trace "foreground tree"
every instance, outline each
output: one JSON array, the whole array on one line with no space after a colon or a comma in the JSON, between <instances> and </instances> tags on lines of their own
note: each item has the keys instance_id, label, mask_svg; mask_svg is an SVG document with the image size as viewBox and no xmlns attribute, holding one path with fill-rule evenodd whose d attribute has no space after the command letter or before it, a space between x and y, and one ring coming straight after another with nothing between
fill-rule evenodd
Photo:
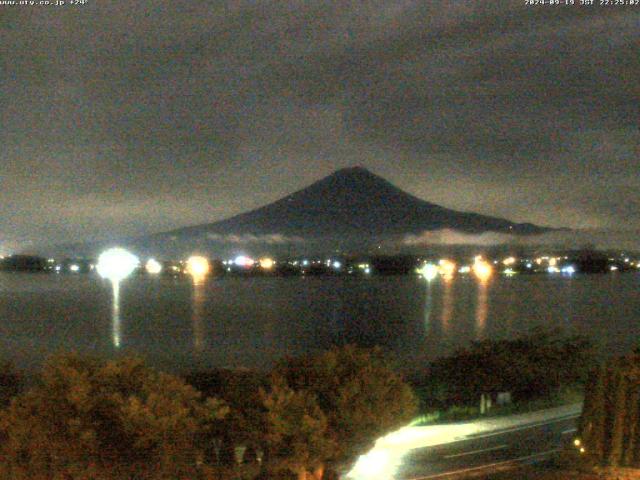
<instances>
[{"instance_id":1,"label":"foreground tree","mask_svg":"<svg viewBox=\"0 0 640 480\"><path fill-rule=\"evenodd\" d=\"M380 349L364 349L353 346L346 346L318 354L283 361L274 371L274 379L282 378L288 387L295 392L302 392L307 403L313 397L326 419L327 428L325 436L332 442L331 451L323 450L327 454L323 460L333 465L352 462L357 456L371 448L378 437L407 424L414 416L417 409L417 400L410 387L394 369L392 364Z\"/></svg>"},{"instance_id":2,"label":"foreground tree","mask_svg":"<svg viewBox=\"0 0 640 480\"><path fill-rule=\"evenodd\" d=\"M198 392L178 378L149 369L140 360L128 359L105 363L73 354L52 357L44 366L39 385L14 399L11 404L0 416L0 473L11 479L59 478L193 478L195 465L201 450L200 439L215 420L223 417L228 409L216 399L202 400Z\"/></svg>"},{"instance_id":3,"label":"foreground tree","mask_svg":"<svg viewBox=\"0 0 640 480\"><path fill-rule=\"evenodd\" d=\"M0 364L0 408L7 406L12 398L17 395L22 387L23 381L21 374L17 372L12 363L8 362Z\"/></svg>"},{"instance_id":4,"label":"foreground tree","mask_svg":"<svg viewBox=\"0 0 640 480\"><path fill-rule=\"evenodd\" d=\"M613 360L593 371L586 388L583 412L580 422L579 435L586 454L596 463L602 465L640 467L640 357L638 353Z\"/></svg>"},{"instance_id":5,"label":"foreground tree","mask_svg":"<svg viewBox=\"0 0 640 480\"><path fill-rule=\"evenodd\" d=\"M234 455L234 447L240 445L246 446L247 450L244 456L245 461L257 461L256 452L264 450L263 434L266 428L265 421L263 400L260 392L269 387L268 373L244 369L212 369L192 372L186 376L186 381L205 395L221 399L228 405L232 407L222 422L217 422L214 429L210 430L207 443L211 446L207 454L213 464L231 466L237 464ZM218 450L212 447L217 443Z\"/></svg>"},{"instance_id":6,"label":"foreground tree","mask_svg":"<svg viewBox=\"0 0 640 480\"><path fill-rule=\"evenodd\" d=\"M304 480L309 477L309 472L321 472L324 461L334 453L335 445L327 433L328 428L326 416L319 407L313 394L306 391L295 391L288 387L282 378L278 378L271 387L270 391L261 393L265 409L265 425L264 438L267 448L269 461L268 466L273 473L288 471L294 473L299 480Z\"/></svg>"},{"instance_id":7,"label":"foreground tree","mask_svg":"<svg viewBox=\"0 0 640 480\"><path fill-rule=\"evenodd\" d=\"M516 401L528 400L553 396L563 386L579 385L583 384L592 365L592 346L586 338L579 336L565 336L559 331L540 330L529 335L514 339L478 341L458 351L454 355L434 361L426 378L419 383L425 384L427 400L431 403L428 407L445 408L454 405L475 405L482 394L494 394L505 391L511 392Z\"/></svg>"}]
</instances>

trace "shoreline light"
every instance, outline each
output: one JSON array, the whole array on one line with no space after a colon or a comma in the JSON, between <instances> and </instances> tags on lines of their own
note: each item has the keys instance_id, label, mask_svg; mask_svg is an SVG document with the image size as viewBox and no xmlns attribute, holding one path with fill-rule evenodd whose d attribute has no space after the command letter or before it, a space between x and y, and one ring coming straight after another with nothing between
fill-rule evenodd
<instances>
[{"instance_id":1,"label":"shoreline light","mask_svg":"<svg viewBox=\"0 0 640 480\"><path fill-rule=\"evenodd\" d=\"M474 273L479 280L483 281L488 280L491 276L493 272L493 267L480 256L476 256L474 260L474 264L472 268Z\"/></svg>"},{"instance_id":2,"label":"shoreline light","mask_svg":"<svg viewBox=\"0 0 640 480\"><path fill-rule=\"evenodd\" d=\"M161 273L163 268L161 264L156 260L152 258L147 261L145 268L148 274L157 274Z\"/></svg>"},{"instance_id":3,"label":"shoreline light","mask_svg":"<svg viewBox=\"0 0 640 480\"><path fill-rule=\"evenodd\" d=\"M438 274L438 267L435 265L431 263L425 263L419 270L418 268L418 273L424 277L427 281L430 281L434 279Z\"/></svg>"},{"instance_id":4,"label":"shoreline light","mask_svg":"<svg viewBox=\"0 0 640 480\"><path fill-rule=\"evenodd\" d=\"M451 277L455 274L456 270L456 263L450 260L444 259L439 261L439 273L446 277Z\"/></svg>"},{"instance_id":5,"label":"shoreline light","mask_svg":"<svg viewBox=\"0 0 640 480\"><path fill-rule=\"evenodd\" d=\"M259 264L262 269L269 270L273 268L275 264L275 262L272 258L266 257L259 260Z\"/></svg>"},{"instance_id":6,"label":"shoreline light","mask_svg":"<svg viewBox=\"0 0 640 480\"><path fill-rule=\"evenodd\" d=\"M513 265L516 261L515 257L511 256L506 258L505 258L502 263L506 266L508 266Z\"/></svg>"},{"instance_id":7,"label":"shoreline light","mask_svg":"<svg viewBox=\"0 0 640 480\"><path fill-rule=\"evenodd\" d=\"M253 266L255 262L252 258L243 255L239 255L234 259L234 263L236 266L243 267L247 268Z\"/></svg>"},{"instance_id":8,"label":"shoreline light","mask_svg":"<svg viewBox=\"0 0 640 480\"><path fill-rule=\"evenodd\" d=\"M186 263L186 272L194 277L202 277L208 274L210 270L209 262L207 258L200 256L191 256Z\"/></svg>"},{"instance_id":9,"label":"shoreline light","mask_svg":"<svg viewBox=\"0 0 640 480\"><path fill-rule=\"evenodd\" d=\"M112 248L104 252L99 256L96 268L99 275L114 282L119 282L128 276L138 267L139 263L138 257L124 249L120 248Z\"/></svg>"}]
</instances>

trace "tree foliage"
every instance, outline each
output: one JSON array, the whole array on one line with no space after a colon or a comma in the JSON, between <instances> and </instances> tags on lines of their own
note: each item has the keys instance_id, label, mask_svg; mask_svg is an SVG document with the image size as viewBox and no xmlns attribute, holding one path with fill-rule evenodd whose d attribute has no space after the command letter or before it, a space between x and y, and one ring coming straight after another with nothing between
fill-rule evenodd
<instances>
[{"instance_id":1,"label":"tree foliage","mask_svg":"<svg viewBox=\"0 0 640 480\"><path fill-rule=\"evenodd\" d=\"M39 385L16 397L0 417L0 453L3 473L10 478L98 478L109 478L106 472L118 472L125 477L135 471L139 478L188 478L200 448L199 440L213 422L226 414L227 408L217 399L203 400L198 392L178 378L148 368L138 359L125 359L106 363L72 354L65 354L50 359L43 368Z\"/></svg>"},{"instance_id":2,"label":"tree foliage","mask_svg":"<svg viewBox=\"0 0 640 480\"><path fill-rule=\"evenodd\" d=\"M612 360L594 370L587 385L583 410L580 422L579 434L587 456L601 465L640 467L640 354L634 354Z\"/></svg>"},{"instance_id":3,"label":"tree foliage","mask_svg":"<svg viewBox=\"0 0 640 480\"><path fill-rule=\"evenodd\" d=\"M274 381L269 391L260 391L264 403L266 420L265 425L264 438L268 451L270 468L276 471L287 470L296 474L301 478L305 478L306 472L311 471L321 465L334 454L335 446L332 440L327 434L328 426L327 418L320 408L313 394L305 390L295 391L288 386L281 377Z\"/></svg>"},{"instance_id":4,"label":"tree foliage","mask_svg":"<svg viewBox=\"0 0 640 480\"><path fill-rule=\"evenodd\" d=\"M295 391L307 392L313 395L327 420L327 434L335 444L334 454L326 459L341 462L352 460L356 455L368 450L379 436L403 426L414 417L417 407L417 400L410 387L394 369L392 364L380 349L365 349L353 346L346 346L317 354L285 360L276 368L275 374L284 378L288 386Z\"/></svg>"},{"instance_id":5,"label":"tree foliage","mask_svg":"<svg viewBox=\"0 0 640 480\"><path fill-rule=\"evenodd\" d=\"M555 392L562 386L584 382L592 365L592 350L590 342L582 336L562 336L560 332L538 331L530 335L510 340L486 340L472 343L470 347L459 350L456 354L433 362L424 383L427 389L427 400L437 407L475 404L481 395L509 391L516 400L527 400L549 396Z\"/></svg>"},{"instance_id":6,"label":"tree foliage","mask_svg":"<svg viewBox=\"0 0 640 480\"><path fill-rule=\"evenodd\" d=\"M20 373L14 368L13 364L9 362L0 364L0 407L4 407L8 405L11 399L17 395L22 387L23 383L23 379Z\"/></svg>"}]
</instances>

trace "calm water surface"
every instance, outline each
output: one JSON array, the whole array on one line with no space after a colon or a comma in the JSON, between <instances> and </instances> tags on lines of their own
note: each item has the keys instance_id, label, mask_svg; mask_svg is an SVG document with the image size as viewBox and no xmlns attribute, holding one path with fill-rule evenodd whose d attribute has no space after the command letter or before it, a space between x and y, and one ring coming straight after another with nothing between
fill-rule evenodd
<instances>
[{"instance_id":1,"label":"calm water surface","mask_svg":"<svg viewBox=\"0 0 640 480\"><path fill-rule=\"evenodd\" d=\"M413 276L357 278L212 278L195 286L189 279L133 277L121 282L118 305L114 305L111 284L93 276L20 274L2 273L0 279L0 356L14 360L22 368L37 366L48 354L68 349L108 356L137 353L158 367L176 370L197 367L222 366L267 367L286 354L297 354L351 342L366 346L380 345L396 353L405 366L416 367L434 357L445 355L475 339L513 337L536 326L557 327L590 335L605 354L624 353L640 342L640 274L553 276L496 276L485 283L463 276L447 281L440 278L429 283Z\"/></svg>"}]
</instances>

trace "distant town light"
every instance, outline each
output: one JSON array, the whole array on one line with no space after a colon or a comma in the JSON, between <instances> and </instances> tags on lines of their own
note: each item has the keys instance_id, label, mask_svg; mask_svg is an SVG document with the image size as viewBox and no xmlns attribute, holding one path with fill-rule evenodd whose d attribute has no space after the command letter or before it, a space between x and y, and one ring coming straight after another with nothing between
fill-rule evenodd
<instances>
[{"instance_id":1,"label":"distant town light","mask_svg":"<svg viewBox=\"0 0 640 480\"><path fill-rule=\"evenodd\" d=\"M493 271L493 267L480 256L476 256L473 267L473 271L477 278L483 281L488 279L492 275Z\"/></svg>"},{"instance_id":2,"label":"distant town light","mask_svg":"<svg viewBox=\"0 0 640 480\"><path fill-rule=\"evenodd\" d=\"M469 273L471 271L471 267L469 266L462 266L458 271L459 273L464 274Z\"/></svg>"},{"instance_id":3,"label":"distant town light","mask_svg":"<svg viewBox=\"0 0 640 480\"><path fill-rule=\"evenodd\" d=\"M438 274L438 267L435 265L431 263L426 263L418 270L419 274L423 276L426 280L430 281L434 279Z\"/></svg>"},{"instance_id":4,"label":"distant town light","mask_svg":"<svg viewBox=\"0 0 640 480\"><path fill-rule=\"evenodd\" d=\"M187 273L191 275L195 278L198 277L202 277L208 274L210 270L209 262L207 258L200 256L192 256L187 260L186 269Z\"/></svg>"},{"instance_id":5,"label":"distant town light","mask_svg":"<svg viewBox=\"0 0 640 480\"><path fill-rule=\"evenodd\" d=\"M503 260L503 264L507 266L512 265L516 262L516 260L513 256L509 256L511 257L508 257Z\"/></svg>"},{"instance_id":6,"label":"distant town light","mask_svg":"<svg viewBox=\"0 0 640 480\"><path fill-rule=\"evenodd\" d=\"M570 274L568 275L574 274L576 270L574 266L572 265L568 265L570 266L566 266L561 269L561 272L565 274Z\"/></svg>"},{"instance_id":7,"label":"distant town light","mask_svg":"<svg viewBox=\"0 0 640 480\"><path fill-rule=\"evenodd\" d=\"M618 266L611 266L610 269L610 271L616 271L618 270Z\"/></svg>"},{"instance_id":8,"label":"distant town light","mask_svg":"<svg viewBox=\"0 0 640 480\"><path fill-rule=\"evenodd\" d=\"M549 266L547 270L549 274L550 273L558 273L561 271L555 266Z\"/></svg>"},{"instance_id":9,"label":"distant town light","mask_svg":"<svg viewBox=\"0 0 640 480\"><path fill-rule=\"evenodd\" d=\"M274 260L272 258L266 257L259 260L259 264L262 269L269 270L273 268L275 264Z\"/></svg>"},{"instance_id":10,"label":"distant town light","mask_svg":"<svg viewBox=\"0 0 640 480\"><path fill-rule=\"evenodd\" d=\"M253 266L255 262L252 258L242 255L240 255L235 258L234 262L236 266L243 267L249 267Z\"/></svg>"},{"instance_id":11,"label":"distant town light","mask_svg":"<svg viewBox=\"0 0 640 480\"><path fill-rule=\"evenodd\" d=\"M148 274L157 274L161 273L163 267L162 266L159 262L152 258L147 261L145 268Z\"/></svg>"},{"instance_id":12,"label":"distant town light","mask_svg":"<svg viewBox=\"0 0 640 480\"><path fill-rule=\"evenodd\" d=\"M335 270L340 269L342 266L341 262L337 261L334 261L332 265Z\"/></svg>"},{"instance_id":13,"label":"distant town light","mask_svg":"<svg viewBox=\"0 0 640 480\"><path fill-rule=\"evenodd\" d=\"M139 263L138 257L124 249L120 248L112 248L102 253L98 259L97 270L100 276L108 279L114 282L118 282L128 276L138 267Z\"/></svg>"},{"instance_id":14,"label":"distant town light","mask_svg":"<svg viewBox=\"0 0 640 480\"><path fill-rule=\"evenodd\" d=\"M75 264L71 264L69 268L70 271L75 273L79 272L80 268L79 265Z\"/></svg>"},{"instance_id":15,"label":"distant town light","mask_svg":"<svg viewBox=\"0 0 640 480\"><path fill-rule=\"evenodd\" d=\"M441 259L439 262L439 272L441 275L450 277L454 275L456 271L456 265L453 261L446 259Z\"/></svg>"}]
</instances>

